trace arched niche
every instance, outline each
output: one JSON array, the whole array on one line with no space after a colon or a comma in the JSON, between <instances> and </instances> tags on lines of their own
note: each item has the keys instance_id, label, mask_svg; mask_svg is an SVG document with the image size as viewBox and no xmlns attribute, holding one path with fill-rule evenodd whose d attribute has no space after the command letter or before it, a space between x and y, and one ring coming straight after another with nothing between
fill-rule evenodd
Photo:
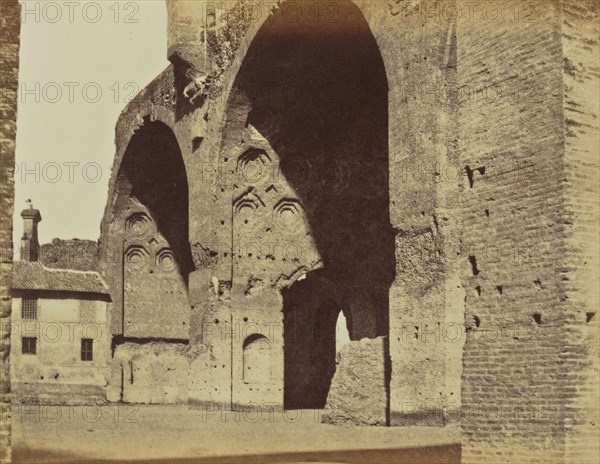
<instances>
[{"instance_id":1,"label":"arched niche","mask_svg":"<svg viewBox=\"0 0 600 464\"><path fill-rule=\"evenodd\" d=\"M268 384L271 380L271 348L269 340L263 334L251 334L244 340L243 347L243 381L248 384Z\"/></svg>"},{"instance_id":2,"label":"arched niche","mask_svg":"<svg viewBox=\"0 0 600 464\"><path fill-rule=\"evenodd\" d=\"M120 225L121 238L112 237L123 241L124 255L122 272L124 337L137 338L189 339L189 303L187 293L188 276L193 267L188 237L189 229L188 210L189 206L187 177L180 147L172 130L162 122L145 120L143 125L134 133L126 149L117 178L117 198L114 218ZM148 257L141 266L138 250L143 250Z\"/></svg>"}]
</instances>

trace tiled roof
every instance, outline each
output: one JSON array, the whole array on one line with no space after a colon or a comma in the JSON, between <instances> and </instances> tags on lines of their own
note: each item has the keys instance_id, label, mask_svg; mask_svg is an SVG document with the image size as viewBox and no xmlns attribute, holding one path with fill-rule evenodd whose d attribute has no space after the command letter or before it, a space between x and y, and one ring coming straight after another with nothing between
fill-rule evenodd
<instances>
[{"instance_id":1,"label":"tiled roof","mask_svg":"<svg viewBox=\"0 0 600 464\"><path fill-rule=\"evenodd\" d=\"M102 294L108 294L108 288L99 273L91 271L84 271L61 269L52 269L44 267L40 262L30 262L18 261L13 263L12 288L20 290L44 290L65 291Z\"/></svg>"}]
</instances>

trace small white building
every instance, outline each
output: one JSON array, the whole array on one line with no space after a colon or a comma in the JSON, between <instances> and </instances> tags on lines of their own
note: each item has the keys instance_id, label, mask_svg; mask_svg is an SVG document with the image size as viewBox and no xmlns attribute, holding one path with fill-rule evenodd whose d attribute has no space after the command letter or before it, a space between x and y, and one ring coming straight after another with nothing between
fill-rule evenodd
<instances>
[{"instance_id":1,"label":"small white building","mask_svg":"<svg viewBox=\"0 0 600 464\"><path fill-rule=\"evenodd\" d=\"M14 263L12 281L11 367L12 389L15 400L27 402L71 403L104 401L111 357L111 337L108 324L111 302L107 286L98 272L48 268L36 261L39 254L39 245L37 241L37 224L41 219L39 212L31 207L22 212L25 232L22 240L21 255L22 261Z\"/></svg>"}]
</instances>

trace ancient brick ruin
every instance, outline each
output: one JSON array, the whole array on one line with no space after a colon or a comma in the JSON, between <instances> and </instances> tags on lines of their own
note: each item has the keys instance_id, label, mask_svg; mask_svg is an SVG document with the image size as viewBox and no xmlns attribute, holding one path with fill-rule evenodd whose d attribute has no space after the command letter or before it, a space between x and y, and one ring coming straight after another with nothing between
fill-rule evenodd
<instances>
[{"instance_id":1,"label":"ancient brick ruin","mask_svg":"<svg viewBox=\"0 0 600 464\"><path fill-rule=\"evenodd\" d=\"M599 92L598 3L582 0L551 0L495 23L458 1L306 0L212 2L168 0L170 65L125 108L116 126L116 153L101 230L99 268L111 291L112 365L106 394L109 401L218 405L225 408L325 409L324 422L376 426L461 426L463 462L590 462L598 453L598 318L599 104L591 98ZM344 319L350 340L336 359L336 329Z\"/></svg>"},{"instance_id":2,"label":"ancient brick ruin","mask_svg":"<svg viewBox=\"0 0 600 464\"><path fill-rule=\"evenodd\" d=\"M585 98L585 91L598 90L597 35L598 7L590 2L566 1L538 5L535 21L515 20L493 24L464 15L440 16L440 2L385 2L336 0L326 4L309 0L270 7L251 1L230 2L226 11L199 2L169 1L169 67L125 109L117 126L117 153L102 230L101 250L105 275L113 291L116 352L120 357L123 390L112 395L155 402L162 395L147 373L157 374L166 400L239 406L274 404L287 408L331 408L326 420L376 425L443 425L459 420L464 432L463 458L466 462L532 456L578 461L578 445L596 425L597 409L585 403L586 389L573 389L574 379L597 373L597 295L592 289L598 262L597 248L587 247L584 235L598 232L597 200L589 198L597 187L598 105ZM335 370L335 327L340 311L346 317L350 339ZM537 410L532 427L514 415L491 414L490 408ZM126 382L136 375L149 379L147 385ZM482 94L491 86L499 95L495 100Z\"/></svg>"}]
</instances>

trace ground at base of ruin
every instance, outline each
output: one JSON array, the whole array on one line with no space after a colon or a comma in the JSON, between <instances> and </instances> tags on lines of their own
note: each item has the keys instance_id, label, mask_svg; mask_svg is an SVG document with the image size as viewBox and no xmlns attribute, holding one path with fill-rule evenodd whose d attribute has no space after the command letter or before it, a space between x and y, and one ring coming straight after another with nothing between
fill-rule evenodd
<instances>
[{"instance_id":1,"label":"ground at base of ruin","mask_svg":"<svg viewBox=\"0 0 600 464\"><path fill-rule=\"evenodd\" d=\"M299 463L303 462L384 463L460 463L460 440L458 427L454 424L444 427L370 427L338 426L319 423L321 411L301 410L280 412L271 410L235 412L202 407L194 408L176 405L131 405L119 404L95 406L52 406L19 404L15 406L13 413L13 463L106 463L110 462L145 463Z\"/></svg>"}]
</instances>

